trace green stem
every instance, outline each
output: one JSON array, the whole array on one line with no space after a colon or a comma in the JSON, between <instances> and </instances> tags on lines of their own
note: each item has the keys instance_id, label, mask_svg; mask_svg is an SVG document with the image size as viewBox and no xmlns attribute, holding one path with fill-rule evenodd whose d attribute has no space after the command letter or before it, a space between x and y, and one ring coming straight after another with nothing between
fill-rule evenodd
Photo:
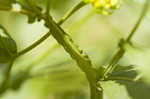
<instances>
[{"instance_id":1,"label":"green stem","mask_svg":"<svg viewBox=\"0 0 150 99\"><path fill-rule=\"evenodd\" d=\"M90 99L103 99L103 89L99 83L97 81L95 77L91 77L87 77L89 82L90 90L90 95L91 93ZM89 76L93 75L91 74L89 74ZM88 75L87 73L86 75Z\"/></svg>"},{"instance_id":2,"label":"green stem","mask_svg":"<svg viewBox=\"0 0 150 99\"><path fill-rule=\"evenodd\" d=\"M142 22L142 21L146 15L148 11L149 6L148 8L149 5L149 1L147 0L145 3L141 13L141 15L138 20L134 27L133 28L131 32L127 38L126 41L129 42L130 42L132 38L136 32Z\"/></svg>"},{"instance_id":3,"label":"green stem","mask_svg":"<svg viewBox=\"0 0 150 99\"><path fill-rule=\"evenodd\" d=\"M48 33L47 33L42 37L34 43L28 47L19 52L18 53L15 57L18 57L28 52L39 45L40 44L48 38L51 34L49 31Z\"/></svg>"},{"instance_id":4,"label":"green stem","mask_svg":"<svg viewBox=\"0 0 150 99\"><path fill-rule=\"evenodd\" d=\"M50 1L52 0L47 0L46 4L47 2L46 10L46 14L49 15L50 11Z\"/></svg>"},{"instance_id":5,"label":"green stem","mask_svg":"<svg viewBox=\"0 0 150 99\"><path fill-rule=\"evenodd\" d=\"M113 68L114 70L114 67L123 56L125 52L123 47L125 43L130 42L131 42L131 40L135 33L139 27L142 21L146 15L147 11L148 13L149 0L147 0L143 6L143 8L139 18L132 30L127 38L124 42L124 44L123 42L121 47L119 47L119 49L110 62L106 68L106 70L104 72L104 76L102 77L106 78L105 77L108 73L112 71Z\"/></svg>"},{"instance_id":6,"label":"green stem","mask_svg":"<svg viewBox=\"0 0 150 99\"><path fill-rule=\"evenodd\" d=\"M36 47L44 41L50 36L50 33L49 32L47 33L42 37L34 43L28 47L19 52L18 53L15 57L18 57L24 54L25 54ZM64 16L57 24L61 25L62 24L73 14L78 10L84 6L86 4L84 2L80 2L72 9L71 10L71 11ZM24 5L23 5L19 2L15 2L21 5L22 7L22 8L19 13L28 14L26 15L30 14L33 14L28 7L24 7ZM5 6L0 6L0 10L9 11L11 10L11 7ZM46 13L49 13L50 7L50 0L48 0L47 4ZM31 8L33 4L33 6L35 5L31 2L27 0L27 4L28 3ZM39 10L38 10L34 7L33 11L34 9L36 13L40 14Z\"/></svg>"},{"instance_id":7,"label":"green stem","mask_svg":"<svg viewBox=\"0 0 150 99\"><path fill-rule=\"evenodd\" d=\"M44 19L46 23L46 25L50 30L53 36L58 42L58 43L62 45L66 51L70 54L72 58L76 60L80 67L85 73L87 70L92 68L92 66L91 62L86 54L84 54L82 50L79 49L77 45L74 44L74 43L68 34L65 33L63 29L59 26L57 24L52 18L51 16L45 16Z\"/></svg>"},{"instance_id":8,"label":"green stem","mask_svg":"<svg viewBox=\"0 0 150 99\"><path fill-rule=\"evenodd\" d=\"M9 78L10 72L11 69L14 61L14 59L9 62L7 68L6 66L6 70L4 70L4 77L5 77L0 86L0 94L2 94L3 93L6 88L7 90L7 82Z\"/></svg>"},{"instance_id":9,"label":"green stem","mask_svg":"<svg viewBox=\"0 0 150 99\"><path fill-rule=\"evenodd\" d=\"M112 70L110 69L114 68L114 67L123 56L125 52L124 47L123 49L124 43L125 42L121 42L122 40L120 42L121 46L120 44L119 49L110 61L110 62L107 66L104 72L103 77L104 79L107 75L107 74L111 72ZM98 77L98 79L99 79L99 78Z\"/></svg>"},{"instance_id":10,"label":"green stem","mask_svg":"<svg viewBox=\"0 0 150 99\"><path fill-rule=\"evenodd\" d=\"M31 64L28 66L30 69L32 68L41 62L41 61L43 61L49 54L56 50L54 50L61 46L58 43L56 43L50 47L48 50L44 52L43 54L37 58L36 60L33 61ZM82 22L84 20L84 22L96 12L93 11L88 14L88 15L83 18L82 18ZM81 24L77 23L79 27ZM65 21L62 23L63 24ZM84 18L86 18L84 19ZM74 30L76 30L74 29ZM80 20L81 21L81 20ZM58 23L59 23L59 22ZM81 23L81 22L80 23ZM82 23L83 24L83 23ZM61 24L60 24L61 25ZM76 28L77 29L77 28ZM29 69L28 70L29 70Z\"/></svg>"},{"instance_id":11,"label":"green stem","mask_svg":"<svg viewBox=\"0 0 150 99\"><path fill-rule=\"evenodd\" d=\"M33 49L40 44L50 36L50 33L49 32L47 33L37 41L28 47L19 52L18 53L16 57L18 57L28 52ZM72 10L61 19L57 24L61 25L62 24L74 13L82 7L84 6L83 2L80 2L79 4L75 6ZM48 14L50 10L50 0L48 0L47 5L47 7L46 10L47 8L46 13ZM28 11L26 10L25 10L26 12Z\"/></svg>"},{"instance_id":12,"label":"green stem","mask_svg":"<svg viewBox=\"0 0 150 99\"><path fill-rule=\"evenodd\" d=\"M96 82L97 83L96 77L96 73L95 69L93 69L91 61L88 57L86 53L85 55L82 50L80 50L76 44L75 45L72 39L71 39L69 35L66 34L62 28L57 25L55 21L54 22L51 16L45 16L44 19L46 23L46 25L50 30L53 36L57 41L58 43L64 47L64 48L77 63L80 68L86 75L88 80L89 80L91 89L91 99L100 99L100 96L103 94L100 94L99 90L97 90Z\"/></svg>"},{"instance_id":13,"label":"green stem","mask_svg":"<svg viewBox=\"0 0 150 99\"><path fill-rule=\"evenodd\" d=\"M86 5L83 1L81 1L74 7L72 7L74 8L70 10L58 23L59 26L61 24L64 23L64 21L66 21L70 16L81 8Z\"/></svg>"},{"instance_id":14,"label":"green stem","mask_svg":"<svg viewBox=\"0 0 150 99\"><path fill-rule=\"evenodd\" d=\"M55 44L51 47L42 55L32 63L29 65L31 69L34 65L36 65L44 59L47 55L55 50L59 45L57 44ZM61 25L74 13L76 12L74 11L80 10L76 8L80 8L77 6L81 5L81 1L79 4L75 6L72 10L63 17L57 24ZM37 46L44 41L41 40L39 40L37 41L28 47L23 50L19 52L17 56L20 56L28 52ZM47 9L51 9L49 7L51 6L47 7L46 13L49 13L49 10ZM48 39L46 38L45 38L47 34L46 34L40 39ZM51 0L48 0L48 4L50 1Z\"/></svg>"},{"instance_id":15,"label":"green stem","mask_svg":"<svg viewBox=\"0 0 150 99\"><path fill-rule=\"evenodd\" d=\"M87 78L89 81L91 89L91 99L100 99L102 95L101 93L100 95L101 90L100 92L97 88L96 71L92 66L91 60L89 59L88 55L83 52L83 50L79 49L79 48L73 41L69 35L54 21L51 16L46 14L42 14L42 13L33 8L31 9L34 9L35 13L41 17L45 22L45 26L49 28L50 32L51 32L53 37L56 39L59 44L63 46L67 53L68 52L72 58L73 59L76 61L80 69L85 73ZM29 3L29 0L28 1Z\"/></svg>"}]
</instances>

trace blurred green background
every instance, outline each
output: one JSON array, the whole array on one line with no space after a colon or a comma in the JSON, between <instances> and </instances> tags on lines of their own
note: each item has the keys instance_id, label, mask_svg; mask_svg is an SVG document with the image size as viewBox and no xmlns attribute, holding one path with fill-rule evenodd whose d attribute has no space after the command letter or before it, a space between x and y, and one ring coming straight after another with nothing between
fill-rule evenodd
<instances>
[{"instance_id":1,"label":"blurred green background","mask_svg":"<svg viewBox=\"0 0 150 99\"><path fill-rule=\"evenodd\" d=\"M88 83L85 76L81 71L76 64L64 50L61 46L53 47L56 43L53 37L51 37L34 49L25 55L17 59L14 64L11 74L19 76L19 75L24 74L24 71L31 67L32 69L30 73L32 77L24 81L24 82L18 90L9 90L5 93L1 99L89 99L89 92ZM118 43L121 38L126 38L132 29L136 22L140 14L141 10L144 0L123 0L124 2L119 10L117 10L111 15L107 16L99 14L93 11L93 7L91 5L87 5L76 13L63 24L62 28L70 34L76 43L83 49L87 52L93 63L96 68L107 64L114 54L116 52ZM105 95L105 99L150 99L150 94L149 96L150 88L150 38L149 28L150 22L150 10L149 12L143 21L140 27L132 40L135 47L130 46L128 45L126 49L126 53L119 63L119 64L124 65L136 65L141 76L142 75L144 83L140 85L136 84L128 83L123 84L112 81L102 83L104 89ZM27 47L35 41L37 40L48 31L43 25L43 21L32 24L27 24L27 18L25 15L9 12L0 11L0 23L5 27L16 42L18 47L19 51ZM52 10L51 12L56 21L59 21L63 15L81 0L52 0L52 5L51 3ZM45 0L35 0L39 5L43 7L45 6Z\"/></svg>"}]
</instances>

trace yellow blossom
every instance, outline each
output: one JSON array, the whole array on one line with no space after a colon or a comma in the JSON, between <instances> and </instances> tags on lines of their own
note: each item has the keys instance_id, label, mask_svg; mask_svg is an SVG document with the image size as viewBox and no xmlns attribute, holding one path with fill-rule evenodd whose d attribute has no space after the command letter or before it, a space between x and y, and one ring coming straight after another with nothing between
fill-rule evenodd
<instances>
[{"instance_id":1,"label":"yellow blossom","mask_svg":"<svg viewBox=\"0 0 150 99\"><path fill-rule=\"evenodd\" d=\"M82 0L86 3L90 3L95 7L98 12L105 14L109 14L113 12L115 10L119 8L120 8L120 1L122 0Z\"/></svg>"}]
</instances>

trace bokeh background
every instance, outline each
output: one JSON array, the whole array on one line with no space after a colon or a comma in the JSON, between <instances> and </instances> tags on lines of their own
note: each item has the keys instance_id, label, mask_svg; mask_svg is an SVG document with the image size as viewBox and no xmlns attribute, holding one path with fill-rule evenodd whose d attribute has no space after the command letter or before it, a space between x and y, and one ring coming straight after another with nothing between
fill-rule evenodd
<instances>
[{"instance_id":1,"label":"bokeh background","mask_svg":"<svg viewBox=\"0 0 150 99\"><path fill-rule=\"evenodd\" d=\"M76 64L64 50L62 47L57 44L57 43L52 36L40 45L31 51L17 59L14 64L11 74L14 76L27 75L26 71L30 71L31 77L24 80L17 90L7 90L1 99L89 99L89 92L88 83L84 74L78 67ZM65 31L72 36L73 40L83 49L87 52L92 61L92 62L96 69L100 66L106 65L115 53L117 51L117 47L118 43L121 38L126 38L129 34L136 22L139 16L142 9L143 4L145 0L121 0L124 1L121 8L117 10L111 15L108 16L97 13L94 11L92 5L88 5L83 8L77 12L66 21L62 26ZM113 81L103 82L102 85L104 87L105 99L150 99L150 59L150 27L149 29L150 21L150 11L149 11L132 40L134 46L127 45L126 49L126 53L119 63L124 66L131 65L135 65L137 68L139 73L143 78L143 84L138 84L127 82L117 82ZM16 42L18 47L18 51L19 51L27 47L37 40L48 31L43 25L44 21L36 22L33 24L27 24L27 16L16 13L0 11L0 23L5 27ZM52 6L51 12L56 21L59 21L64 14L77 4L80 0L52 0L51 8ZM45 7L46 0L35 0L41 7Z\"/></svg>"}]
</instances>

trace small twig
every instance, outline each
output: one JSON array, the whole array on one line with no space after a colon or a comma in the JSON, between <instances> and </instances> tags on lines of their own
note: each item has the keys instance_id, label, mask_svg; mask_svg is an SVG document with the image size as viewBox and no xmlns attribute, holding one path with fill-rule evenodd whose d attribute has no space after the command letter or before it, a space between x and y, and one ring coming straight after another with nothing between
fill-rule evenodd
<instances>
[{"instance_id":1,"label":"small twig","mask_svg":"<svg viewBox=\"0 0 150 99\"><path fill-rule=\"evenodd\" d=\"M49 31L48 33L47 33L42 37L34 43L28 47L19 52L18 53L15 57L17 58L18 57L28 52L39 45L40 44L48 38L51 34Z\"/></svg>"},{"instance_id":2,"label":"small twig","mask_svg":"<svg viewBox=\"0 0 150 99\"><path fill-rule=\"evenodd\" d=\"M47 2L46 10L46 14L49 15L50 11L50 1L52 0L47 0L46 4Z\"/></svg>"},{"instance_id":3,"label":"small twig","mask_svg":"<svg viewBox=\"0 0 150 99\"><path fill-rule=\"evenodd\" d=\"M141 13L141 15L138 20L134 27L133 28L131 32L127 38L126 41L129 42L130 42L132 38L136 32L142 22L148 11L149 6L148 8L149 5L149 1L147 0L145 3Z\"/></svg>"},{"instance_id":4,"label":"small twig","mask_svg":"<svg viewBox=\"0 0 150 99\"><path fill-rule=\"evenodd\" d=\"M65 22L63 21L66 21L70 16L81 8L86 5L83 1L81 1L67 13L57 24L60 25L63 23Z\"/></svg>"}]
</instances>

